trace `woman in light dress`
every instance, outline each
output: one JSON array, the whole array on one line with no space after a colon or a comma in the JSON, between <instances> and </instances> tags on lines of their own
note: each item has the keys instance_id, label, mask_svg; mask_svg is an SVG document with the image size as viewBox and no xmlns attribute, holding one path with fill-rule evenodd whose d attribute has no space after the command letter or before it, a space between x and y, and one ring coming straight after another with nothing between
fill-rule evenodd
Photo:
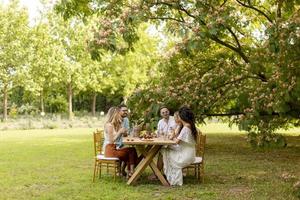
<instances>
[{"instance_id":1,"label":"woman in light dress","mask_svg":"<svg viewBox=\"0 0 300 200\"><path fill-rule=\"evenodd\" d=\"M168 146L168 148L162 150L163 159L164 167L164 172L168 181L172 185L183 185L183 180L182 169L187 166L194 162L195 158L195 142L197 131L195 124L195 118L193 113L190 109L186 107L182 107L179 111L179 123L178 135L173 138L177 144Z\"/></svg>"},{"instance_id":2,"label":"woman in light dress","mask_svg":"<svg viewBox=\"0 0 300 200\"><path fill-rule=\"evenodd\" d=\"M127 177L128 178L134 173L134 169L137 163L137 154L135 148L131 147L116 148L116 143L117 139L123 135L127 134L128 130L126 128L122 127L122 118L120 113L120 109L117 107L113 107L109 109L108 114L108 118L104 126L105 139L104 142L104 152L105 156L110 157L116 157L120 159L120 161L125 162L127 166L128 170ZM125 175L125 170L126 169L122 168L122 174Z\"/></svg>"}]
</instances>

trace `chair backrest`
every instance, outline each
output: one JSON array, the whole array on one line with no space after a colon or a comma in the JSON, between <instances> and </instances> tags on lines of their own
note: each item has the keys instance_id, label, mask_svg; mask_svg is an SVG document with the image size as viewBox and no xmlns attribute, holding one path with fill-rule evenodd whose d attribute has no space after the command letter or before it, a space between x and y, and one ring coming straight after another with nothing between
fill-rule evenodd
<instances>
[{"instance_id":1,"label":"chair backrest","mask_svg":"<svg viewBox=\"0 0 300 200\"><path fill-rule=\"evenodd\" d=\"M102 153L102 149L104 137L104 133L103 130L98 130L98 129L93 133L94 139L94 150L95 156L96 156Z\"/></svg>"},{"instance_id":2,"label":"chair backrest","mask_svg":"<svg viewBox=\"0 0 300 200\"><path fill-rule=\"evenodd\" d=\"M200 155L202 158L203 160L204 158L205 149L206 141L206 135L202 134L200 136L200 140L199 151Z\"/></svg>"},{"instance_id":3,"label":"chair backrest","mask_svg":"<svg viewBox=\"0 0 300 200\"><path fill-rule=\"evenodd\" d=\"M203 158L204 156L205 149L206 139L206 135L202 134L199 130L196 138L196 156L201 157Z\"/></svg>"}]
</instances>

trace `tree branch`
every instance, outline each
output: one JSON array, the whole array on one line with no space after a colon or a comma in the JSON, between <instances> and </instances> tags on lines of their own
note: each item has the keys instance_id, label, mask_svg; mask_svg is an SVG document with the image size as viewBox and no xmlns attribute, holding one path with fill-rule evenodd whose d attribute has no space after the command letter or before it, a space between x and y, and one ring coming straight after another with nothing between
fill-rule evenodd
<instances>
[{"instance_id":1,"label":"tree branch","mask_svg":"<svg viewBox=\"0 0 300 200\"><path fill-rule=\"evenodd\" d=\"M266 14L262 11L255 7L250 4L250 1L248 1L248 5L244 3L239 0L236 0L236 2L237 2L241 5L247 8L248 8L252 9L256 11L265 17L269 22L273 24L273 20Z\"/></svg>"},{"instance_id":2,"label":"tree branch","mask_svg":"<svg viewBox=\"0 0 300 200\"><path fill-rule=\"evenodd\" d=\"M234 51L239 54L246 63L249 63L250 62L248 57L241 51L241 49L235 47L221 40L217 37L213 35L210 35L210 38L214 41Z\"/></svg>"},{"instance_id":3,"label":"tree branch","mask_svg":"<svg viewBox=\"0 0 300 200\"><path fill-rule=\"evenodd\" d=\"M238 46L238 47L241 51L241 46L239 41L236 35L233 31L232 29L231 31L231 28L227 26L225 26L228 31L230 32L233 37L235 41Z\"/></svg>"},{"instance_id":4,"label":"tree branch","mask_svg":"<svg viewBox=\"0 0 300 200\"><path fill-rule=\"evenodd\" d=\"M216 36L210 35L210 39L234 51L239 54L246 63L249 63L249 59L243 52L241 48L241 46L236 35L234 33L229 27L226 27L227 29L232 35L237 44L238 47L236 47L223 41ZM176 5L171 4L166 2L155 2L157 3L152 3L152 5L165 5L172 8L177 9L178 9L183 12L187 15L195 19L197 17L193 15L187 10L182 6L180 4ZM184 21L175 18L163 17L153 17L149 19L153 19L170 20L176 21L182 23L184 23ZM203 20L199 20L202 25L206 26L206 24Z\"/></svg>"},{"instance_id":5,"label":"tree branch","mask_svg":"<svg viewBox=\"0 0 300 200\"><path fill-rule=\"evenodd\" d=\"M278 0L277 14L277 17L280 18L281 18L281 12L283 1L284 0Z\"/></svg>"},{"instance_id":6,"label":"tree branch","mask_svg":"<svg viewBox=\"0 0 300 200\"><path fill-rule=\"evenodd\" d=\"M169 20L176 21L180 23L185 23L185 21L180 20L180 19L168 17L149 17L149 19L154 20L158 20L156 19L161 20Z\"/></svg>"},{"instance_id":7,"label":"tree branch","mask_svg":"<svg viewBox=\"0 0 300 200\"><path fill-rule=\"evenodd\" d=\"M182 21L185 21L183 17L181 12L180 11L179 9L178 12Z\"/></svg>"},{"instance_id":8,"label":"tree branch","mask_svg":"<svg viewBox=\"0 0 300 200\"><path fill-rule=\"evenodd\" d=\"M250 78L258 79L264 82L267 82L267 79L264 74L260 73L254 74L256 73L251 73L256 76L247 76ZM241 66L237 61L233 60L232 59L233 64L237 65L241 67ZM250 72L244 69L241 70L248 72Z\"/></svg>"},{"instance_id":9,"label":"tree branch","mask_svg":"<svg viewBox=\"0 0 300 200\"><path fill-rule=\"evenodd\" d=\"M195 16L190 13L184 8L179 4L178 7L179 5L179 10L184 12L185 13L189 16L195 19L197 17Z\"/></svg>"},{"instance_id":10,"label":"tree branch","mask_svg":"<svg viewBox=\"0 0 300 200\"><path fill-rule=\"evenodd\" d=\"M260 79L254 76L244 76L246 77L242 77L238 79L232 81L226 82L220 85L213 88L211 89L216 90L225 86L228 85L243 81L244 80L251 78L254 79Z\"/></svg>"},{"instance_id":11,"label":"tree branch","mask_svg":"<svg viewBox=\"0 0 300 200\"><path fill-rule=\"evenodd\" d=\"M224 1L221 5L220 7L222 7L226 4L228 0L224 0Z\"/></svg>"}]
</instances>

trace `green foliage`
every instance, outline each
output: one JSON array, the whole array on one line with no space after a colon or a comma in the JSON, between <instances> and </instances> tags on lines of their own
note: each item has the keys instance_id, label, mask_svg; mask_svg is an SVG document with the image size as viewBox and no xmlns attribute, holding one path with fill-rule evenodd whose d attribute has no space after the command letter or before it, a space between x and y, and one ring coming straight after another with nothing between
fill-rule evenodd
<instances>
[{"instance_id":1,"label":"green foliage","mask_svg":"<svg viewBox=\"0 0 300 200\"><path fill-rule=\"evenodd\" d=\"M272 148L279 148L286 147L287 143L287 142L284 136L281 135L263 132L259 132L257 133L253 132L249 132L248 135L248 140L252 147L256 148L258 148L256 147L265 149Z\"/></svg>"},{"instance_id":2,"label":"green foliage","mask_svg":"<svg viewBox=\"0 0 300 200\"><path fill-rule=\"evenodd\" d=\"M16 118L18 115L18 110L16 105L14 104L13 103L10 107L9 112L9 117L14 118Z\"/></svg>"},{"instance_id":3,"label":"green foliage","mask_svg":"<svg viewBox=\"0 0 300 200\"><path fill-rule=\"evenodd\" d=\"M21 105L17 110L19 114L24 115L29 115L27 114L31 115L36 114L38 113L38 109L34 106L27 103L28 104Z\"/></svg>"},{"instance_id":4,"label":"green foliage","mask_svg":"<svg viewBox=\"0 0 300 200\"><path fill-rule=\"evenodd\" d=\"M294 190L294 193L297 198L300 198L300 188L298 188Z\"/></svg>"},{"instance_id":5,"label":"green foliage","mask_svg":"<svg viewBox=\"0 0 300 200\"><path fill-rule=\"evenodd\" d=\"M90 54L89 43L94 37L90 30L98 27L99 16L95 15L88 16L84 22L75 18L64 21L61 16L54 13L46 3L41 17L33 26L28 26L28 17L26 11L20 8L15 0L7 5L1 4L0 25L0 46L6 50L0 52L0 87L1 93L0 97L3 102L5 93L9 100L5 109L1 106L1 112L14 104L19 108L21 114L40 111L53 112L66 112L69 107L66 100L70 97L75 104L75 109L91 111L91 98L95 95L99 96L96 106L97 110L106 111L110 106L119 104L129 96L137 86L141 86L151 78L150 71L154 74L156 66L158 40L147 34L148 24L141 26L138 31L140 42L133 45L131 30L116 37L117 44L124 38L132 43L130 49L136 51L129 53L125 56L103 51L101 52L102 60L92 60ZM86 7L82 5L83 1L71 1L66 6L84 11ZM80 99L83 93L87 95L84 100ZM124 43L124 49L129 49L128 45Z\"/></svg>"},{"instance_id":6,"label":"green foliage","mask_svg":"<svg viewBox=\"0 0 300 200\"><path fill-rule=\"evenodd\" d=\"M177 107L181 105L189 105L196 113L200 122L204 117L217 116L231 116L228 121L239 124L242 129L255 132L263 137L266 132L268 136L277 129L288 126L289 124L298 125L300 112L299 95L299 70L300 40L299 1L204 1L158 1L154 3L150 1L93 1L98 7L90 11L94 13L100 13L108 26L104 30L100 19L99 28L93 32L103 36L103 45L96 46L97 49L107 49L105 45L114 45L114 50L125 46L122 42L118 44L107 39L127 31L132 32L132 42L136 40L137 27L143 22L151 20L159 27L163 27L168 34L175 36L178 42L165 52L160 64L161 69L156 78L151 80L143 90L139 90L132 97L132 106L143 111L150 109L156 104L168 104L172 107ZM71 12L75 15L82 13L74 8L65 8L60 11L64 14ZM269 142L267 136L260 139L267 143ZM124 40L130 47L131 41ZM89 2L82 1L83 6ZM92 41L98 40L96 36Z\"/></svg>"},{"instance_id":7,"label":"green foliage","mask_svg":"<svg viewBox=\"0 0 300 200\"><path fill-rule=\"evenodd\" d=\"M54 98L49 98L47 102L49 107L50 107L50 112L53 113L66 112L67 110L68 104L64 96L60 95L59 95Z\"/></svg>"},{"instance_id":8,"label":"green foliage","mask_svg":"<svg viewBox=\"0 0 300 200\"><path fill-rule=\"evenodd\" d=\"M144 128L146 128L146 126L153 131L157 129L157 125L159 120L160 120L159 111L159 109L161 105L153 103L149 105L147 103L145 104L144 105L146 109L145 110L141 110L141 107L136 105L134 101L134 99L130 98L130 100L128 103L128 105L131 110L132 114L130 117L131 123L136 124L143 124Z\"/></svg>"},{"instance_id":9,"label":"green foliage","mask_svg":"<svg viewBox=\"0 0 300 200\"><path fill-rule=\"evenodd\" d=\"M128 105L132 112L131 119L134 123L138 124L142 123L144 124L149 123L151 127L151 129L155 129L160 118L159 111L160 107L163 106L167 106L170 110L174 112L175 111L179 108L175 101L171 101L163 103L159 101L161 93L155 93L155 91L146 89L144 90L139 90L134 93L133 94L128 100Z\"/></svg>"},{"instance_id":10,"label":"green foliage","mask_svg":"<svg viewBox=\"0 0 300 200\"><path fill-rule=\"evenodd\" d=\"M6 120L7 106L6 102L7 102L8 96L11 89L19 85L22 85L26 76L24 72L28 64L29 48L27 48L30 43L30 32L28 28L28 14L25 10L20 7L17 1L12 1L6 5L0 4L0 58L0 90L3 95L3 115L3 119Z\"/></svg>"}]
</instances>

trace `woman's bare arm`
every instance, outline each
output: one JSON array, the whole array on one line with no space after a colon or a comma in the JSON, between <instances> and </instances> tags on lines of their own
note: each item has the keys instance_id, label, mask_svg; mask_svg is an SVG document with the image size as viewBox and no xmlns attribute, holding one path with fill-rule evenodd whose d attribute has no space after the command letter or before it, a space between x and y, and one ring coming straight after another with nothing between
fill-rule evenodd
<instances>
[{"instance_id":1,"label":"woman's bare arm","mask_svg":"<svg viewBox=\"0 0 300 200\"><path fill-rule=\"evenodd\" d=\"M176 143L177 144L178 144L182 141L179 139L175 138L174 140Z\"/></svg>"},{"instance_id":2,"label":"woman's bare arm","mask_svg":"<svg viewBox=\"0 0 300 200\"><path fill-rule=\"evenodd\" d=\"M114 143L115 142L117 138L119 138L122 133L124 132L123 128L122 128L117 132L116 132L111 124L106 124L105 128L106 128L107 133L108 137L108 141L111 143Z\"/></svg>"}]
</instances>

